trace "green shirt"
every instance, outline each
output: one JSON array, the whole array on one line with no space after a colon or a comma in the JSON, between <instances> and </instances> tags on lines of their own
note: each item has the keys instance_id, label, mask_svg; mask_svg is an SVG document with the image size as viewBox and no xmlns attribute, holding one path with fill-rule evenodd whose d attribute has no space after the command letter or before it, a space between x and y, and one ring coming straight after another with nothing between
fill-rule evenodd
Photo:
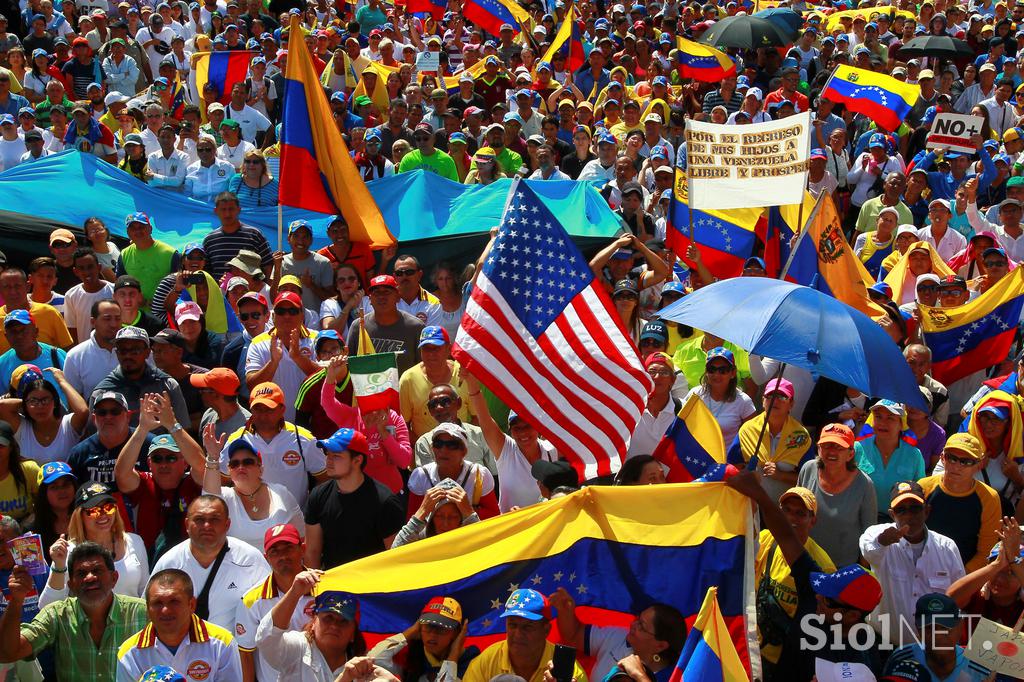
<instances>
[{"instance_id":1,"label":"green shirt","mask_svg":"<svg viewBox=\"0 0 1024 682\"><path fill-rule=\"evenodd\" d=\"M694 387L699 386L701 379L705 372L707 351L702 350L703 334L698 334L679 345L673 358L676 369L684 374L689 386ZM748 353L735 345L724 341L722 345L733 353L736 364L738 383L750 377Z\"/></svg>"},{"instance_id":2,"label":"green shirt","mask_svg":"<svg viewBox=\"0 0 1024 682\"><path fill-rule=\"evenodd\" d=\"M459 182L458 176L454 160L445 152L437 150L429 156L423 155L420 150L415 149L403 156L397 172L407 172L421 168L439 175L455 182Z\"/></svg>"},{"instance_id":3,"label":"green shirt","mask_svg":"<svg viewBox=\"0 0 1024 682\"><path fill-rule=\"evenodd\" d=\"M30 642L34 656L46 648L53 648L59 682L116 682L117 651L121 643L146 626L147 621L146 602L142 599L114 594L99 648L94 644L89 631L90 623L77 598L72 597L48 605L39 612L32 621L21 625L21 634Z\"/></svg>"},{"instance_id":4,"label":"green shirt","mask_svg":"<svg viewBox=\"0 0 1024 682\"><path fill-rule=\"evenodd\" d=\"M141 285L143 294L147 302L151 300L154 292L161 279L177 269L177 253L174 248L167 244L155 239L153 245L144 250L140 250L134 243L121 251L119 274L127 274L137 278Z\"/></svg>"},{"instance_id":5,"label":"green shirt","mask_svg":"<svg viewBox=\"0 0 1024 682\"><path fill-rule=\"evenodd\" d=\"M856 231L862 233L875 231L878 215L883 207L881 195L865 201L860 210L856 226ZM900 201L894 206L899 216L899 225L905 224L914 225L913 215L904 202Z\"/></svg>"}]
</instances>

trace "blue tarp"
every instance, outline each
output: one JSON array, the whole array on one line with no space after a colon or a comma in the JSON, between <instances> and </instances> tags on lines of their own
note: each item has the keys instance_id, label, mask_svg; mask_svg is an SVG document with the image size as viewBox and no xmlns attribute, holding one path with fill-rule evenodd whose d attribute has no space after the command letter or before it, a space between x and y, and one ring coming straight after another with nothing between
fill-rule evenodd
<instances>
[{"instance_id":1,"label":"blue tarp","mask_svg":"<svg viewBox=\"0 0 1024 682\"><path fill-rule=\"evenodd\" d=\"M126 237L124 217L139 210L149 214L154 225L154 237L179 248L190 241L199 240L219 224L211 205L168 191L152 188L95 156L68 151L0 173L0 209L79 226L90 216L100 216L115 235ZM421 170L367 183L391 231L402 243L484 235L500 221L511 180L501 180L487 187L463 185ZM610 238L620 229L620 221L590 184L571 181L531 181L531 185L573 237ZM277 208L244 210L241 221L260 228L273 246L277 241ZM314 224L316 246L326 245L326 215L288 208L284 209L284 224L301 217Z\"/></svg>"}]
</instances>

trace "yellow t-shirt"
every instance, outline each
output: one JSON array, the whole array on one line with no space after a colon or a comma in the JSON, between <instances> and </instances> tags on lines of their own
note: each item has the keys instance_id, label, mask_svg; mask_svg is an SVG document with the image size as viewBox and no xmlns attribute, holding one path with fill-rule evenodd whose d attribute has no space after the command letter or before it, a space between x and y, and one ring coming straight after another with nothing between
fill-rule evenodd
<instances>
[{"instance_id":1,"label":"yellow t-shirt","mask_svg":"<svg viewBox=\"0 0 1024 682\"><path fill-rule=\"evenodd\" d=\"M768 572L768 587L788 616L793 617L797 606L797 594L794 580L781 550L777 546ZM755 562L755 583L760 587L774 539L769 530L765 529L759 534L759 547ZM836 572L836 567L825 551L809 537L804 546L811 557L826 574ZM777 662L781 653L781 646L773 645L766 645L761 647L761 656L773 663Z\"/></svg>"},{"instance_id":2,"label":"yellow t-shirt","mask_svg":"<svg viewBox=\"0 0 1024 682\"><path fill-rule=\"evenodd\" d=\"M13 476L9 474L0 481L0 513L10 516L20 521L32 514L33 510L33 499L38 489L38 480L39 466L35 461L25 460L20 464L27 484L27 489L19 487Z\"/></svg>"},{"instance_id":3,"label":"yellow t-shirt","mask_svg":"<svg viewBox=\"0 0 1024 682\"><path fill-rule=\"evenodd\" d=\"M501 674L514 674L508 655L507 640L502 640L488 647L470 663L463 677L463 682L488 682L494 677ZM547 640L544 652L540 660L540 664L537 669L525 682L543 682L543 674L547 669L548 663L552 660L554 652L554 644ZM588 682L587 676L577 661L574 667L573 682Z\"/></svg>"},{"instance_id":4,"label":"yellow t-shirt","mask_svg":"<svg viewBox=\"0 0 1024 682\"><path fill-rule=\"evenodd\" d=\"M428 396L435 384L429 381L421 362L402 373L399 384L399 394L402 415L410 428L410 441L414 443L417 438L435 428L439 423L430 415L427 405ZM463 403L458 416L461 421L469 422L473 415L470 406L467 386L461 375L461 369L458 362L450 361L452 368L452 377L450 382L456 389Z\"/></svg>"},{"instance_id":5,"label":"yellow t-shirt","mask_svg":"<svg viewBox=\"0 0 1024 682\"><path fill-rule=\"evenodd\" d=\"M52 345L66 350L71 348L74 344L63 318L59 312L52 305L30 302L29 310L38 331L38 341ZM0 354L10 349L2 323L8 312L8 308L5 304L0 310Z\"/></svg>"}]
</instances>

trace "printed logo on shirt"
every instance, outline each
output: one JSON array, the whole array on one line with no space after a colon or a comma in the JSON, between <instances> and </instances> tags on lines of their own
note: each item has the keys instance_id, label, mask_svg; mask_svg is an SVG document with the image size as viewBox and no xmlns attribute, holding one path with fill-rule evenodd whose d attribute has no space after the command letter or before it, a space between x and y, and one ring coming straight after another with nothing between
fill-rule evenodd
<instances>
[{"instance_id":1,"label":"printed logo on shirt","mask_svg":"<svg viewBox=\"0 0 1024 682\"><path fill-rule=\"evenodd\" d=\"M220 177L225 177L226 173L226 171L222 169L221 169L217 171L217 175Z\"/></svg>"},{"instance_id":2,"label":"printed logo on shirt","mask_svg":"<svg viewBox=\"0 0 1024 682\"><path fill-rule=\"evenodd\" d=\"M298 465L301 461L301 457L298 452L289 450L282 455L282 460L286 465L293 466Z\"/></svg>"},{"instance_id":3,"label":"printed logo on shirt","mask_svg":"<svg viewBox=\"0 0 1024 682\"><path fill-rule=\"evenodd\" d=\"M244 635L246 633L246 629L245 629L243 624L241 623L236 623L236 634L240 636Z\"/></svg>"},{"instance_id":4,"label":"printed logo on shirt","mask_svg":"<svg viewBox=\"0 0 1024 682\"><path fill-rule=\"evenodd\" d=\"M200 660L191 662L187 669L187 676L198 682L204 681L209 677L211 670L211 666L206 661Z\"/></svg>"},{"instance_id":5,"label":"printed logo on shirt","mask_svg":"<svg viewBox=\"0 0 1024 682\"><path fill-rule=\"evenodd\" d=\"M306 603L303 609L304 615L311 619L314 614L315 601L311 599Z\"/></svg>"},{"instance_id":6,"label":"printed logo on shirt","mask_svg":"<svg viewBox=\"0 0 1024 682\"><path fill-rule=\"evenodd\" d=\"M234 582L230 582L226 589L237 589L237 587L235 583Z\"/></svg>"},{"instance_id":7,"label":"printed logo on shirt","mask_svg":"<svg viewBox=\"0 0 1024 682\"><path fill-rule=\"evenodd\" d=\"M422 312L418 312L415 316L423 322L426 323L427 321L427 317L426 313Z\"/></svg>"}]
</instances>

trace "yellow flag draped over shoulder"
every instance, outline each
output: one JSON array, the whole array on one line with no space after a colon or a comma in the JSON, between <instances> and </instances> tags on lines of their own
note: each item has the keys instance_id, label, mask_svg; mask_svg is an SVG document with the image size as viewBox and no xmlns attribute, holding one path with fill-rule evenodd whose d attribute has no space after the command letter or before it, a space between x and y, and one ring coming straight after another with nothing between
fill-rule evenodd
<instances>
[{"instance_id":1,"label":"yellow flag draped over shoulder","mask_svg":"<svg viewBox=\"0 0 1024 682\"><path fill-rule=\"evenodd\" d=\"M383 248L396 242L385 224L379 208L358 171L333 117L304 40L292 40L285 78L285 93L282 119L280 189L280 204L328 214L341 213L348 224L352 240ZM298 16L292 16L291 34L297 36L300 32Z\"/></svg>"},{"instance_id":2,"label":"yellow flag draped over shoulder","mask_svg":"<svg viewBox=\"0 0 1024 682\"><path fill-rule=\"evenodd\" d=\"M909 270L909 255L916 250L922 250L928 253L931 263L931 272L941 278L955 273L948 267L929 242L920 241L912 244L904 255L900 257L883 281L891 286L893 301L899 305L903 303L902 299L904 288L908 286L915 290L916 284L916 279Z\"/></svg>"},{"instance_id":3,"label":"yellow flag draped over shoulder","mask_svg":"<svg viewBox=\"0 0 1024 682\"><path fill-rule=\"evenodd\" d=\"M831 196L824 192L817 202L793 250L783 276L785 280L817 289L832 296L871 317L876 317L885 314L883 309L873 303L868 296L867 289L872 283L870 276L844 237L841 221Z\"/></svg>"}]
</instances>

